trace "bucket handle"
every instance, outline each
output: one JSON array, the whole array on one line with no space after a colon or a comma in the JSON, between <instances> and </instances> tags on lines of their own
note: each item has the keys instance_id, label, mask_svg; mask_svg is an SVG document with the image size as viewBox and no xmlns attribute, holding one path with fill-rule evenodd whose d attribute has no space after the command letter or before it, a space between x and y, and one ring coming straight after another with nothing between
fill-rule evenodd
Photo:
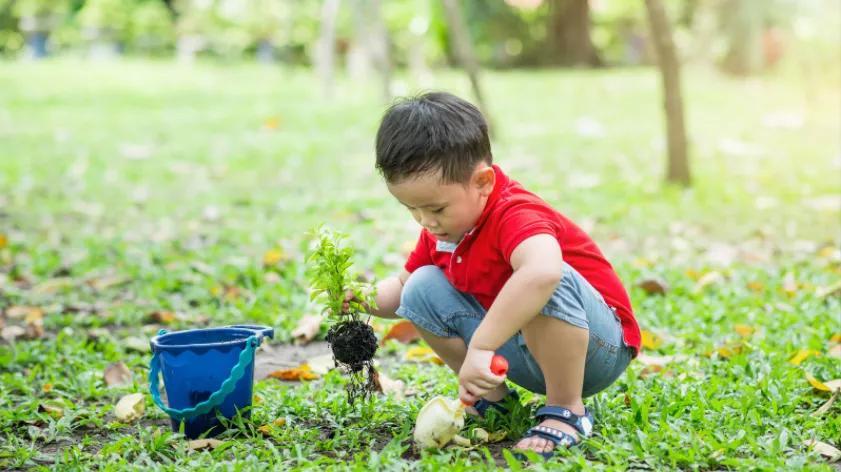
<instances>
[{"instance_id":1,"label":"bucket handle","mask_svg":"<svg viewBox=\"0 0 841 472\"><path fill-rule=\"evenodd\" d=\"M156 405L173 418L180 421L210 412L214 408L221 404L234 389L237 383L243 376L246 369L253 359L253 355L262 338L261 334L251 335L247 340L246 346L240 353L237 364L233 367L228 377L215 392L206 399L193 407L182 409L176 409L165 406L160 398L159 387L159 368L158 353L154 354L150 362L150 369L149 378L151 395Z\"/></svg>"},{"instance_id":2,"label":"bucket handle","mask_svg":"<svg viewBox=\"0 0 841 472\"><path fill-rule=\"evenodd\" d=\"M245 329L253 331L259 336L264 337L273 338L274 332L273 328L260 325L242 324L234 325L225 326L225 328L230 328Z\"/></svg>"}]
</instances>

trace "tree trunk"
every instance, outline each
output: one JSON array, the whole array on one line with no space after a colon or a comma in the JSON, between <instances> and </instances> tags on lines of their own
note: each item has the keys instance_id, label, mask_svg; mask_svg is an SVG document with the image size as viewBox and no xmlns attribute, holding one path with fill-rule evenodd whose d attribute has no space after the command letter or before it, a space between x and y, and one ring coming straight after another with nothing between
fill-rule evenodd
<instances>
[{"instance_id":1,"label":"tree trunk","mask_svg":"<svg viewBox=\"0 0 841 472\"><path fill-rule=\"evenodd\" d=\"M368 10L371 23L371 50L375 65L380 75L382 89L381 90L383 98L386 102L390 101L392 97L391 92L391 80L392 68L388 32L382 17L382 4L381 0L369 0Z\"/></svg>"},{"instance_id":2,"label":"tree trunk","mask_svg":"<svg viewBox=\"0 0 841 472\"><path fill-rule=\"evenodd\" d=\"M687 142L684 121L683 103L681 93L680 65L677 56L669 23L661 0L645 0L648 17L662 79L667 129L668 161L667 172L667 181L689 186L691 182L690 171L687 153Z\"/></svg>"},{"instance_id":3,"label":"tree trunk","mask_svg":"<svg viewBox=\"0 0 841 472\"><path fill-rule=\"evenodd\" d=\"M324 95L329 98L333 93L335 54L336 32L336 23L340 4L340 0L325 0L321 12L321 22L319 38L315 47L315 52L314 56L316 72L321 81Z\"/></svg>"},{"instance_id":4,"label":"tree trunk","mask_svg":"<svg viewBox=\"0 0 841 472\"><path fill-rule=\"evenodd\" d=\"M464 22L458 0L442 0L444 8L447 25L454 48L456 57L459 63L466 71L468 75L474 95L477 101L478 106L483 114L488 124L489 130L496 129L492 125L492 120L481 90L479 74L479 66Z\"/></svg>"},{"instance_id":5,"label":"tree trunk","mask_svg":"<svg viewBox=\"0 0 841 472\"><path fill-rule=\"evenodd\" d=\"M762 49L763 23L766 0L732 0L722 5L722 13L724 24L723 26L727 37L728 49L722 65L724 70L735 75L749 75L760 71L763 67L763 53Z\"/></svg>"},{"instance_id":6,"label":"tree trunk","mask_svg":"<svg viewBox=\"0 0 841 472\"><path fill-rule=\"evenodd\" d=\"M550 64L569 66L601 66L602 62L591 39L590 32L591 22L589 4L588 0L550 0L549 4L548 31L549 55L548 60Z\"/></svg>"}]
</instances>

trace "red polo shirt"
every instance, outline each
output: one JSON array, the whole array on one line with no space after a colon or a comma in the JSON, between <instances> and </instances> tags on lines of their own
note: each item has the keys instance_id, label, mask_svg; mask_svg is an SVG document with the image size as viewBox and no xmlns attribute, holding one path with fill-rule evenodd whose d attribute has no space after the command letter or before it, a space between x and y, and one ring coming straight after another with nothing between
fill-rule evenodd
<instances>
[{"instance_id":1,"label":"red polo shirt","mask_svg":"<svg viewBox=\"0 0 841 472\"><path fill-rule=\"evenodd\" d=\"M474 228L456 245L443 241L439 243L430 232L422 230L417 244L404 266L409 273L424 265L437 265L456 289L474 296L485 309L489 309L498 294L513 272L510 262L511 253L523 240L538 234L551 234L556 238L562 250L563 260L578 271L604 298L609 305L614 307L622 325L624 341L639 353L641 337L628 295L615 271L592 240L584 231L537 196L527 191L517 182L508 178L497 165L493 165L497 182Z\"/></svg>"}]
</instances>

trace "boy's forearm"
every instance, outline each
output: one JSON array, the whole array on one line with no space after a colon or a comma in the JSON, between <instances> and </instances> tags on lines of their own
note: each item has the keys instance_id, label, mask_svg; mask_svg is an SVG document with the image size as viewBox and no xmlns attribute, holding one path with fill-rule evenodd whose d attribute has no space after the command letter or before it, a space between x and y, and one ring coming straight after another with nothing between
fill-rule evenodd
<instances>
[{"instance_id":1,"label":"boy's forearm","mask_svg":"<svg viewBox=\"0 0 841 472\"><path fill-rule=\"evenodd\" d=\"M375 300L377 305L377 310L371 310L371 314L378 317L392 319L399 318L395 313L399 305L403 284L398 276L392 276L380 281L376 286L376 296Z\"/></svg>"},{"instance_id":2,"label":"boy's forearm","mask_svg":"<svg viewBox=\"0 0 841 472\"><path fill-rule=\"evenodd\" d=\"M524 269L515 271L503 287L471 339L470 348L495 351L532 319L537 315L550 298L560 280L559 276L555 272L536 269Z\"/></svg>"}]
</instances>

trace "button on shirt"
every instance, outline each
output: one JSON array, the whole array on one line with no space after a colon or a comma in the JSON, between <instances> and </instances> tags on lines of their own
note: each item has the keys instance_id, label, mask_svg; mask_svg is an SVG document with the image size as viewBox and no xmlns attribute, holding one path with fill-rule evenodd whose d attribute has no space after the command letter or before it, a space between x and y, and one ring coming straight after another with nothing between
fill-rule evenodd
<instances>
[{"instance_id":1,"label":"button on shirt","mask_svg":"<svg viewBox=\"0 0 841 472\"><path fill-rule=\"evenodd\" d=\"M410 273L423 265L437 265L456 289L474 296L485 309L489 309L498 294L513 272L510 262L511 253L525 239L540 234L549 234L555 236L561 248L564 261L577 270L605 299L616 311L622 325L624 341L638 353L641 339L639 327L634 317L629 297L618 276L592 239L579 227L537 196L526 190L517 182L508 178L498 166L494 165L496 183L483 211L473 229L457 244L438 240L427 230L422 230L416 246L405 264L405 269Z\"/></svg>"}]
</instances>

